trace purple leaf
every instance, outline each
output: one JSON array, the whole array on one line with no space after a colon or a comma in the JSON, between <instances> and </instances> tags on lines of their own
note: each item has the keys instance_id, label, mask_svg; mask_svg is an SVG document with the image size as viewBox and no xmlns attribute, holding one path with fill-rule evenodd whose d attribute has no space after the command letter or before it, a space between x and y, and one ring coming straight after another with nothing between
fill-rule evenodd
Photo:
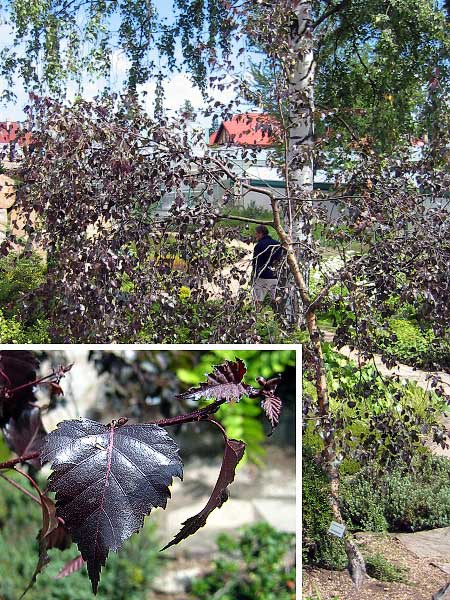
<instances>
[{"instance_id":1,"label":"purple leaf","mask_svg":"<svg viewBox=\"0 0 450 600\"><path fill-rule=\"evenodd\" d=\"M196 387L191 388L186 392L178 396L179 398L197 400L201 398L209 399L214 398L218 400L237 401L244 395L246 395L251 388L246 384L242 380L246 372L246 368L244 363L240 358L235 362L227 360L223 365L215 366L213 373L207 374L207 381Z\"/></svg>"},{"instance_id":2,"label":"purple leaf","mask_svg":"<svg viewBox=\"0 0 450 600\"><path fill-rule=\"evenodd\" d=\"M261 405L272 426L272 431L278 425L281 412L282 404L281 400L275 396L267 396L262 400Z\"/></svg>"},{"instance_id":3,"label":"purple leaf","mask_svg":"<svg viewBox=\"0 0 450 600\"><path fill-rule=\"evenodd\" d=\"M265 413L271 424L272 428L271 435L279 422L282 406L282 402L280 398L274 394L281 379L281 377L274 377L267 380L262 377L258 377L257 380L261 388L252 394L257 396L262 397L261 405Z\"/></svg>"},{"instance_id":4,"label":"purple leaf","mask_svg":"<svg viewBox=\"0 0 450 600\"><path fill-rule=\"evenodd\" d=\"M36 376L36 371L39 366L39 362L33 354L27 350L0 350L0 382L4 381L10 388L18 387L27 383L35 380Z\"/></svg>"},{"instance_id":5,"label":"purple leaf","mask_svg":"<svg viewBox=\"0 0 450 600\"><path fill-rule=\"evenodd\" d=\"M17 418L20 414L24 407L31 403L35 402L36 398L33 391L33 387L26 385L35 381L36 377L36 373L39 363L33 354L29 351L13 350L2 350L0 353L0 427L8 421L10 417ZM28 386L16 391L12 392L15 388L20 388L21 386Z\"/></svg>"},{"instance_id":6,"label":"purple leaf","mask_svg":"<svg viewBox=\"0 0 450 600\"><path fill-rule=\"evenodd\" d=\"M155 507L165 507L170 493L168 488L174 476L182 478L182 463L178 455L178 446L161 427L150 424L127 425L125 419L105 425L86 419L64 421L59 424L57 429L49 434L42 450L41 463L51 461L53 472L49 479L49 489L56 492L57 515L63 519L68 530L77 544L83 558L86 562L94 593L97 592L101 568L105 565L109 550L117 551L129 537L143 526L144 518Z\"/></svg>"},{"instance_id":7,"label":"purple leaf","mask_svg":"<svg viewBox=\"0 0 450 600\"><path fill-rule=\"evenodd\" d=\"M47 542L47 548L57 548L63 550L69 548L72 543L72 537L63 523L62 520L59 520L58 527L51 532L46 538Z\"/></svg>"},{"instance_id":8,"label":"purple leaf","mask_svg":"<svg viewBox=\"0 0 450 600\"><path fill-rule=\"evenodd\" d=\"M35 570L29 583L23 593L21 598L33 587L39 574L43 571L50 561L47 551L50 546L48 544L48 537L58 528L59 522L56 513L56 508L54 502L44 494L40 493L41 507L42 507L43 523L42 528L39 532L37 537L38 543L38 561Z\"/></svg>"},{"instance_id":9,"label":"purple leaf","mask_svg":"<svg viewBox=\"0 0 450 600\"><path fill-rule=\"evenodd\" d=\"M72 574L73 573L78 571L84 566L85 562L82 556L78 555L67 563L62 568L55 577L55 579L61 579Z\"/></svg>"},{"instance_id":10,"label":"purple leaf","mask_svg":"<svg viewBox=\"0 0 450 600\"><path fill-rule=\"evenodd\" d=\"M245 445L243 441L225 438L226 444L221 469L216 484L209 500L203 509L196 515L187 519L183 524L182 528L172 541L167 544L162 550L166 549L173 545L177 544L184 539L193 534L199 529L205 525L208 517L213 510L221 507L228 498L228 492L227 488L234 480L236 466L242 458L245 450Z\"/></svg>"},{"instance_id":11,"label":"purple leaf","mask_svg":"<svg viewBox=\"0 0 450 600\"><path fill-rule=\"evenodd\" d=\"M10 449L20 456L39 451L46 436L46 432L42 423L40 410L38 406L27 405L17 418L10 418L3 428L4 437ZM38 458L27 461L35 467L40 469L40 462Z\"/></svg>"}]
</instances>

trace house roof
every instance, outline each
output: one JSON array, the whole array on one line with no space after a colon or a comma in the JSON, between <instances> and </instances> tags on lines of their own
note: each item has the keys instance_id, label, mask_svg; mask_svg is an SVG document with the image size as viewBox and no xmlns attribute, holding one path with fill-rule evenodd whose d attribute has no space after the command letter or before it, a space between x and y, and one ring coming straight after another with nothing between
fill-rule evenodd
<instances>
[{"instance_id":1,"label":"house roof","mask_svg":"<svg viewBox=\"0 0 450 600\"><path fill-rule=\"evenodd\" d=\"M210 132L209 139L209 145L214 145L215 141L218 131L216 131L211 133Z\"/></svg>"},{"instance_id":2,"label":"house roof","mask_svg":"<svg viewBox=\"0 0 450 600\"><path fill-rule=\"evenodd\" d=\"M226 135L226 143L242 146L270 147L278 143L279 129L279 124L273 116L267 114L255 113L242 113L244 114L233 115L231 120L223 121L218 130L210 135L209 145L219 144L224 131Z\"/></svg>"},{"instance_id":3,"label":"house roof","mask_svg":"<svg viewBox=\"0 0 450 600\"><path fill-rule=\"evenodd\" d=\"M7 144L15 142L17 140L20 145L24 145L25 142L29 143L32 135L28 132L23 136L18 139L18 133L20 129L21 124L17 122L10 122L0 122L0 144Z\"/></svg>"}]
</instances>

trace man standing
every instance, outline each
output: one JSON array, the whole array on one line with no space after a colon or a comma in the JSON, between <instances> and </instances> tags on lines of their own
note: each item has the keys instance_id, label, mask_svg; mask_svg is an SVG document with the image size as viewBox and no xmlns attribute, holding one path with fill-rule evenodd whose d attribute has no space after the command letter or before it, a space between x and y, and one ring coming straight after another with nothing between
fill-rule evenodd
<instances>
[{"instance_id":1,"label":"man standing","mask_svg":"<svg viewBox=\"0 0 450 600\"><path fill-rule=\"evenodd\" d=\"M254 299L258 302L262 302L268 292L272 300L275 299L278 277L275 268L275 264L281 259L283 252L281 245L275 240L269 236L269 232L267 227L263 225L258 225L255 230L256 244L254 250L252 262L253 267L252 271L253 293Z\"/></svg>"}]
</instances>

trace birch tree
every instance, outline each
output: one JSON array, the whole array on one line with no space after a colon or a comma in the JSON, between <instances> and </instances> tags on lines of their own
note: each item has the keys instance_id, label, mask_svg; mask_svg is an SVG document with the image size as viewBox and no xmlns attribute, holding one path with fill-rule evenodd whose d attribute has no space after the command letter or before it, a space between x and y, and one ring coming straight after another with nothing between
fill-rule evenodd
<instances>
[{"instance_id":1,"label":"birch tree","mask_svg":"<svg viewBox=\"0 0 450 600\"><path fill-rule=\"evenodd\" d=\"M78 75L82 52L76 52L81 37L88 42L90 70L108 73L112 44L106 34L111 16L121 19L120 42L130 62L128 86L135 96L139 85L158 71L147 49L157 48L167 69L176 68L174 41L181 40L184 64L200 87L207 91L208 76L215 77L220 92L230 85L230 72L237 92L245 97L251 87L235 65L239 48L255 45L265 54L274 75L275 102L280 108L286 194L281 199L269 189L264 191L273 212L271 221L286 252L286 262L300 300L296 317L304 318L305 352L318 396L311 412L323 434L322 464L331 484L330 502L335 520L340 523L338 434L343 433L331 412L319 317L322 308L345 305L349 308L333 339L336 345L356 344L367 358L374 353L376 332L385 329L395 301L409 301L426 306L429 325L442 337L449 329L449 216L445 201L449 185L446 121L440 120L431 144L426 144L419 158L413 156L408 135L412 123L400 115L418 115L430 88L431 72L420 58L429 40L439 85L433 85L444 114L449 101L443 92L448 75L446 63L445 14L432 3L367 1L313 2L290 1L237 3L214 0L203 2L176 1L173 24L158 20L153 3L133 2L100 4L93 0L81 9L90 17L81 33L73 3L36 4L9 2L9 14L18 42L27 45L26 57L14 56L14 47L2 53L5 70L12 75L19 68L27 85L59 91L65 78ZM65 235L76 249L82 212L94 220L91 192L95 190L96 210L108 210L98 192L107 178L122 200L113 249L105 227L102 252L89 248L90 280L66 251L72 270L60 287L67 289L57 327L74 323L69 338L86 341L87 326L101 342L110 331L106 314L118 329L128 314L127 329L133 335L141 325L117 292L97 304L105 279L126 263L132 270L138 267L131 237L146 240L140 258L145 261L147 234L152 224L129 210L128 176L134 204L142 209L148 200L133 184L135 177L153 185L179 186L188 176L188 165L196 163L196 174L209 185L218 179L237 179L232 162L207 153L204 158L190 156L181 138L171 136L170 121L155 123L137 109L129 115L113 108L81 103L66 118L65 109L39 99L45 120L54 110L56 122L79 123L67 132L60 126L58 148L43 127L43 147L59 156L57 179L62 191L72 190L77 174L76 139L116 141L120 122L129 145L122 156L108 155L92 186L81 173L82 187L71 221L61 219L61 198L55 200L54 219L44 231L36 232L64 250ZM207 192L191 212L181 204L173 209L177 229L189 238L195 257L194 266L205 265L200 238L215 239L219 249L217 267L228 251L213 229L224 216L220 206L212 212ZM157 285L165 304L156 320L156 329L172 337L182 318L194 324L192 312L179 314L176 296L183 279L177 273L165 280L170 288L160 287L164 272L153 278L137 268L135 298L143 297L144 313L150 310L153 297L141 293ZM210 341L254 341L253 316L247 314L241 297L216 318ZM27 192L22 198L28 213L55 189L55 167L47 152L31 158L27 165ZM357 586L364 582L364 564L352 536L346 534L349 569ZM324 247L310 235L318 222L323 240L339 255L342 265L332 274L322 269ZM334 173L332 197L312 190L318 166ZM146 143L154 145L158 168L154 171L135 149L144 122ZM81 292L90 300L91 318L73 312ZM374 132L388 131L394 121L403 127L381 145ZM304 272L305 262L321 274L320 285L312 286ZM237 105L218 100L216 110L224 119ZM320 89L322 102L335 83L338 91L324 107L314 106ZM337 220L330 223L324 208L331 199L337 207ZM374 118L394 113L395 120L376 120L376 127L359 117L369 114ZM157 227L155 241L166 249L167 230ZM192 326L193 334L211 319L210 313ZM97 123L95 113L105 109L105 128ZM195 285L195 295L199 303L207 301L203 291ZM83 112L90 126L82 127L76 111ZM411 90L419 90L415 103L406 103ZM132 215L131 227L121 227L127 213ZM425 133L418 118L413 135ZM420 77L415 88L412 82L416 64ZM61 51L71 35L71 53ZM202 224L196 235L191 228L199 218ZM58 292L57 264L52 289ZM164 173L173 160L180 168ZM347 66L352 76L347 94ZM214 273L207 268L205 277L214 280ZM403 96L399 93L406 82L410 86ZM244 190L255 191L250 184L243 182ZM386 423L374 423L382 431ZM329 63L340 66L334 72ZM402 27L401 38L394 35Z\"/></svg>"}]
</instances>

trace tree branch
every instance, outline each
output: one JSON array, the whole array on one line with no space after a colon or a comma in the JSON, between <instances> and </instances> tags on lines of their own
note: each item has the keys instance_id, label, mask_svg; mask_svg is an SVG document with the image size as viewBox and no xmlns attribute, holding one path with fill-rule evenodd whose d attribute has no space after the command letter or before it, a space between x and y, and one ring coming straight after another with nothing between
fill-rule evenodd
<instances>
[{"instance_id":1,"label":"tree branch","mask_svg":"<svg viewBox=\"0 0 450 600\"><path fill-rule=\"evenodd\" d=\"M274 226L274 221L261 220L244 217L240 216L230 215L224 215L220 214L217 218L221 220L226 220L227 219L240 221L248 223L251 223Z\"/></svg>"},{"instance_id":2,"label":"tree branch","mask_svg":"<svg viewBox=\"0 0 450 600\"><path fill-rule=\"evenodd\" d=\"M157 426L163 427L186 423L196 422L204 420L208 420L209 416L217 411L226 401L225 399L221 400L217 400L203 408L185 415L180 415L158 421L150 422L150 424L159 425Z\"/></svg>"},{"instance_id":3,"label":"tree branch","mask_svg":"<svg viewBox=\"0 0 450 600\"><path fill-rule=\"evenodd\" d=\"M320 24L326 20L331 16L336 13L345 8L348 3L348 0L342 0L340 3L330 8L321 15L316 21L312 23L312 28L314 29L321 25Z\"/></svg>"},{"instance_id":4,"label":"tree branch","mask_svg":"<svg viewBox=\"0 0 450 600\"><path fill-rule=\"evenodd\" d=\"M38 451L25 455L21 456L2 463L0 463L0 469L10 469L14 467L16 465L38 457L40 456L40 452L36 452Z\"/></svg>"}]
</instances>

